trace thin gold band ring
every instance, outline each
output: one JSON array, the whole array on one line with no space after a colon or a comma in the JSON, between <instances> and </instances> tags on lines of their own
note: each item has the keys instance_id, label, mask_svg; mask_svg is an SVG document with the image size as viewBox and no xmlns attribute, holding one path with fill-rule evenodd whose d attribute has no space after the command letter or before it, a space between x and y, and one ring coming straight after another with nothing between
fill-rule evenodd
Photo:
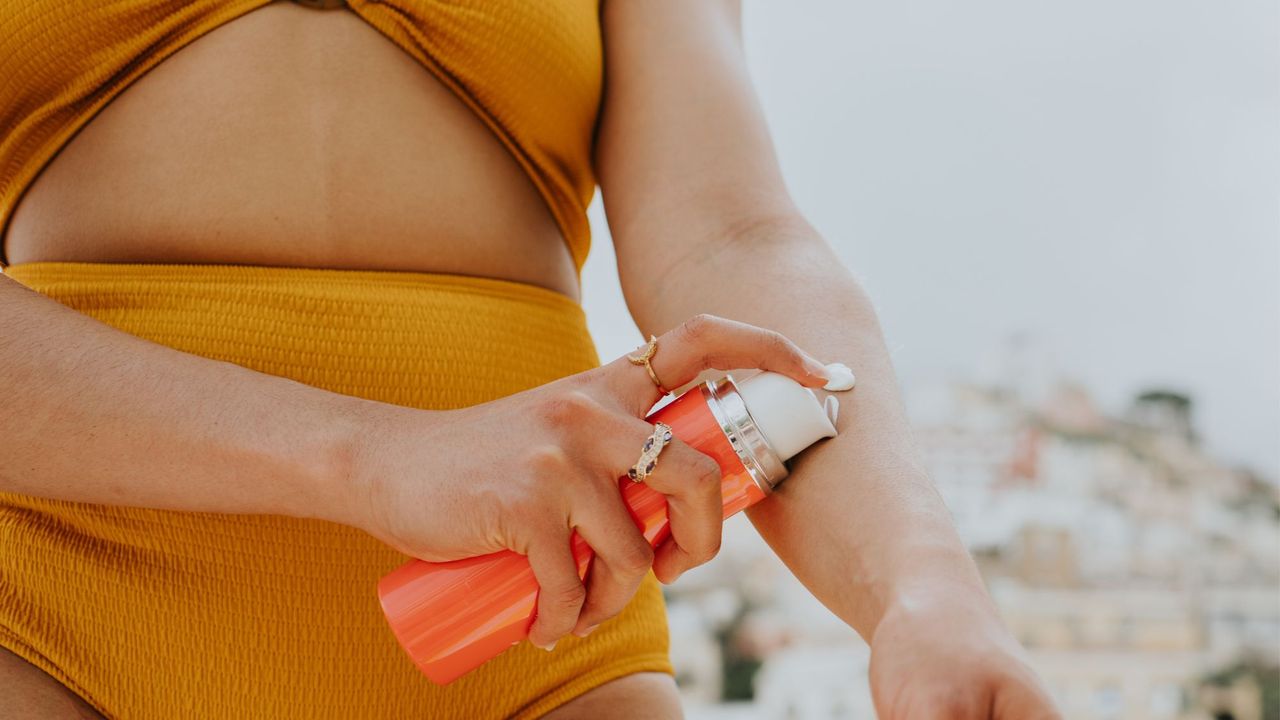
<instances>
[{"instance_id":1,"label":"thin gold band ring","mask_svg":"<svg viewBox=\"0 0 1280 720\"><path fill-rule=\"evenodd\" d=\"M663 395L668 394L670 391L665 388L657 376L652 366L650 361L657 349L657 337L651 334L645 350L640 355L636 356L628 355L627 358L633 365L643 365L651 379Z\"/></svg>"}]
</instances>

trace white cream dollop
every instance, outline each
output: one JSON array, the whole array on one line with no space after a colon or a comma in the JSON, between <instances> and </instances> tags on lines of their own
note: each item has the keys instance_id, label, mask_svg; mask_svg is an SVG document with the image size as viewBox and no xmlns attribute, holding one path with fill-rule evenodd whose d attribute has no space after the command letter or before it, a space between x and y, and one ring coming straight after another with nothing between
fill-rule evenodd
<instances>
[{"instance_id":1,"label":"white cream dollop","mask_svg":"<svg viewBox=\"0 0 1280 720\"><path fill-rule=\"evenodd\" d=\"M846 365L842 363L831 363L824 366L829 379L823 389L830 391L844 391L852 389L855 384L855 376L852 370Z\"/></svg>"}]
</instances>

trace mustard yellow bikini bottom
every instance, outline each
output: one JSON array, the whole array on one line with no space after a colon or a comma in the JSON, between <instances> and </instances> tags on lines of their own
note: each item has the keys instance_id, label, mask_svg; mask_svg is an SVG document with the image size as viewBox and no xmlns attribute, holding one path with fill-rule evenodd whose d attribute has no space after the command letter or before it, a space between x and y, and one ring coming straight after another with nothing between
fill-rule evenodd
<instances>
[{"instance_id":1,"label":"mustard yellow bikini bottom","mask_svg":"<svg viewBox=\"0 0 1280 720\"><path fill-rule=\"evenodd\" d=\"M53 676L110 718L535 718L602 683L639 670L672 673L662 589L651 570L626 609L583 640L568 634L549 653L525 641L450 685L440 686L423 677L396 643L380 611L375 589L378 579L407 559L361 531L333 523L269 515L228 515L103 506L0 493L0 644ZM46 296L118 329L176 349L353 396L426 409L456 409L515 393L600 364L580 305L552 290L508 281L446 274L225 265L38 262L11 265L5 274Z\"/></svg>"}]
</instances>

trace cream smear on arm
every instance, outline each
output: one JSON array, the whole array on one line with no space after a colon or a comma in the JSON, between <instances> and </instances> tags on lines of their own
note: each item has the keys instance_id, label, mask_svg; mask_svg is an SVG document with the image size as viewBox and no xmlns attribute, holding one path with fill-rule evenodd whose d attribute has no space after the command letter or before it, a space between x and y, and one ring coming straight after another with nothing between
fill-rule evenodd
<instances>
[{"instance_id":1,"label":"cream smear on arm","mask_svg":"<svg viewBox=\"0 0 1280 720\"><path fill-rule=\"evenodd\" d=\"M852 389L855 384L855 376L852 370L846 365L842 363L830 363L825 366L828 379L827 383L822 389L832 391L844 391Z\"/></svg>"}]
</instances>

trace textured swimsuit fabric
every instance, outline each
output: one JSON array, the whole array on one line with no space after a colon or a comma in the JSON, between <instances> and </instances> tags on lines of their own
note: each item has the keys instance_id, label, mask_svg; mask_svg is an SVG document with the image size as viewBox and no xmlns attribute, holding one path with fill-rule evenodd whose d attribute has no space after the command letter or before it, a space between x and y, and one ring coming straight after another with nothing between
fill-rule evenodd
<instances>
[{"instance_id":1,"label":"textured swimsuit fabric","mask_svg":"<svg viewBox=\"0 0 1280 720\"><path fill-rule=\"evenodd\" d=\"M598 0L349 0L339 8L308 12L352 12L406 52L457 95L489 127L529 176L560 228L579 272L590 250L590 229L586 211L596 186L590 154L603 88L603 56ZM143 75L191 43L274 0L8 0L0 3L0 239L4 235L23 193L72 136ZM0 243L0 267L8 262Z\"/></svg>"},{"instance_id":2,"label":"textured swimsuit fabric","mask_svg":"<svg viewBox=\"0 0 1280 720\"><path fill-rule=\"evenodd\" d=\"M378 605L377 579L408 559L358 530L338 524L280 516L195 513L96 505L0 493L0 644L40 667L112 718L419 718L446 719L534 718L611 679L639 671L672 672L662 588L651 571L625 610L584 639L565 635L550 654L524 641L452 684L439 687L419 673L392 636ZM226 265L39 262L12 265L5 274L41 294L120 330L169 347L344 394L424 409L455 409L500 398L600 364L580 305L551 290L508 281L443 274Z\"/></svg>"}]
</instances>

